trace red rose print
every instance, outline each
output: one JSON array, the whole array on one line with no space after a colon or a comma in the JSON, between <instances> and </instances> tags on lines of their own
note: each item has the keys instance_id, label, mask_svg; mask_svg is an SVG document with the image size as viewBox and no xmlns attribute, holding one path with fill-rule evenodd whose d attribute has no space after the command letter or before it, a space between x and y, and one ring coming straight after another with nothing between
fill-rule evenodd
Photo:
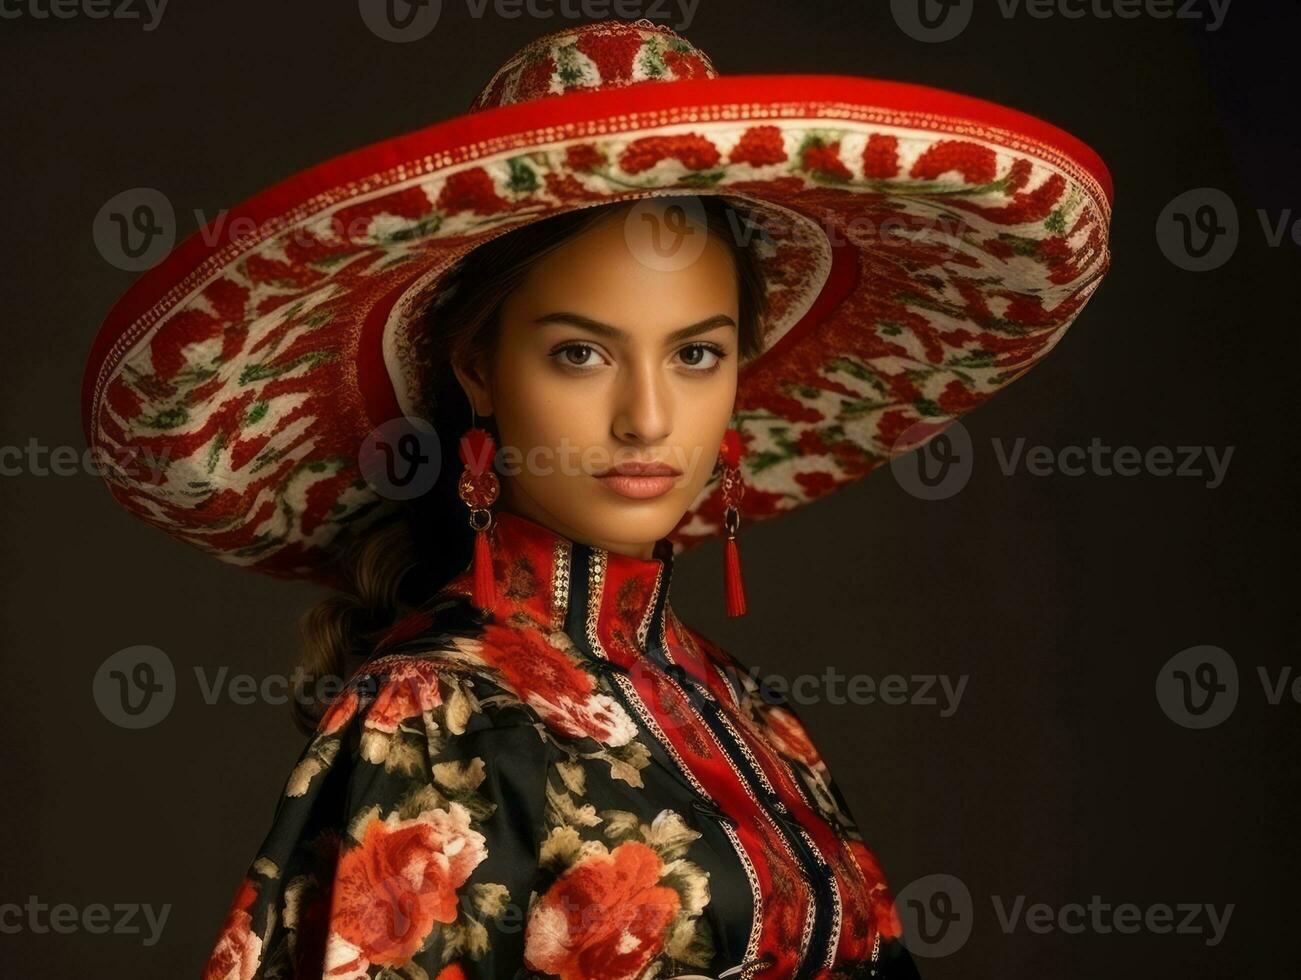
<instances>
[{"instance_id":1,"label":"red rose print","mask_svg":"<svg viewBox=\"0 0 1301 980\"><path fill-rule=\"evenodd\" d=\"M848 180L852 178L852 174L839 157L840 143L838 141L824 145L814 143L803 150L801 165L805 170L837 180Z\"/></svg>"},{"instance_id":2,"label":"red rose print","mask_svg":"<svg viewBox=\"0 0 1301 980\"><path fill-rule=\"evenodd\" d=\"M748 163L757 167L785 161L787 156L783 143L781 130L775 126L760 126L747 129L729 155L730 163Z\"/></svg>"},{"instance_id":3,"label":"red rose print","mask_svg":"<svg viewBox=\"0 0 1301 980\"><path fill-rule=\"evenodd\" d=\"M948 420L932 424L920 422L913 413L898 409L892 409L883 413L877 423L878 439L887 450L894 446L905 433L909 435L906 445L899 446L900 450L911 449L925 441L948 425Z\"/></svg>"},{"instance_id":4,"label":"red rose print","mask_svg":"<svg viewBox=\"0 0 1301 980\"><path fill-rule=\"evenodd\" d=\"M1033 191L1022 191L1015 194L1011 203L1000 207L993 207L978 205L968 201L955 200L951 202L954 207L973 212L993 222L1003 225L1011 225L1043 220L1050 214L1054 206L1064 193L1067 187L1065 179L1060 174L1053 174Z\"/></svg>"},{"instance_id":5,"label":"red rose print","mask_svg":"<svg viewBox=\"0 0 1301 980\"><path fill-rule=\"evenodd\" d=\"M1016 250L1010 243L994 238L983 241L982 246L986 252L998 258L1005 260L1012 258L1016 254Z\"/></svg>"},{"instance_id":6,"label":"red rose print","mask_svg":"<svg viewBox=\"0 0 1301 980\"><path fill-rule=\"evenodd\" d=\"M521 73L515 95L516 101L525 101L551 94L551 83L556 70L556 64L550 56L546 55L533 62Z\"/></svg>"},{"instance_id":7,"label":"red rose print","mask_svg":"<svg viewBox=\"0 0 1301 980\"><path fill-rule=\"evenodd\" d=\"M117 379L108 387L107 396L108 403L113 412L128 421L134 419L141 409L141 400L121 379Z\"/></svg>"},{"instance_id":8,"label":"red rose print","mask_svg":"<svg viewBox=\"0 0 1301 980\"><path fill-rule=\"evenodd\" d=\"M1018 158L1012 166L1006 179L1006 191L1015 192L1022 190L1028 182L1033 170L1031 162L1024 158Z\"/></svg>"},{"instance_id":9,"label":"red rose print","mask_svg":"<svg viewBox=\"0 0 1301 980\"><path fill-rule=\"evenodd\" d=\"M371 964L398 966L408 961L423 945L436 923L452 923L458 915L457 891L487 854L484 836L471 828L469 812L455 801L446 809L427 810L414 819L404 820L391 813L385 820L370 819L360 844L344 852L338 863L331 902L331 930Z\"/></svg>"},{"instance_id":10,"label":"red rose print","mask_svg":"<svg viewBox=\"0 0 1301 980\"><path fill-rule=\"evenodd\" d=\"M654 167L661 159L674 158L690 170L702 170L717 166L720 160L720 154L716 146L705 137L695 134L683 134L674 136L656 137L646 137L635 140L626 147L620 157L620 165L626 173L639 173Z\"/></svg>"},{"instance_id":11,"label":"red rose print","mask_svg":"<svg viewBox=\"0 0 1301 980\"><path fill-rule=\"evenodd\" d=\"M821 764L821 759L803 727L791 712L779 706L769 706L763 710L769 730L769 739L780 752L798 760L811 767L815 767Z\"/></svg>"},{"instance_id":12,"label":"red rose print","mask_svg":"<svg viewBox=\"0 0 1301 980\"><path fill-rule=\"evenodd\" d=\"M897 137L881 134L872 134L869 138L863 154L864 175L873 179L888 179L898 176L899 166Z\"/></svg>"},{"instance_id":13,"label":"red rose print","mask_svg":"<svg viewBox=\"0 0 1301 980\"><path fill-rule=\"evenodd\" d=\"M709 73L704 61L697 55L693 53L670 48L664 52L664 60L676 79L684 79L708 77Z\"/></svg>"},{"instance_id":14,"label":"red rose print","mask_svg":"<svg viewBox=\"0 0 1301 980\"><path fill-rule=\"evenodd\" d=\"M809 500L814 500L835 489L839 482L833 474L822 471L813 471L805 473L796 473L794 479Z\"/></svg>"},{"instance_id":15,"label":"red rose print","mask_svg":"<svg viewBox=\"0 0 1301 980\"><path fill-rule=\"evenodd\" d=\"M611 747L626 744L636 733L636 728L627 714L615 700L597 692L593 675L578 666L566 652L552 645L537 630L509 628L490 623L485 626L481 656L501 673L506 683L540 713L543 719L565 734L575 737L590 737Z\"/></svg>"},{"instance_id":16,"label":"red rose print","mask_svg":"<svg viewBox=\"0 0 1301 980\"><path fill-rule=\"evenodd\" d=\"M595 63L600 74L602 83L626 83L631 81L636 57L641 51L643 44L641 37L635 34L613 34L597 35L585 34L575 43L578 49Z\"/></svg>"},{"instance_id":17,"label":"red rose print","mask_svg":"<svg viewBox=\"0 0 1301 980\"><path fill-rule=\"evenodd\" d=\"M588 172L606 164L607 160L606 155L592 144L584 143L567 147L565 164L568 169L578 172Z\"/></svg>"},{"instance_id":18,"label":"red rose print","mask_svg":"<svg viewBox=\"0 0 1301 980\"><path fill-rule=\"evenodd\" d=\"M439 195L436 202L440 209L451 214L469 211L479 214L492 214L507 210L511 205L498 194L491 177L481 166L449 176Z\"/></svg>"},{"instance_id":19,"label":"red rose print","mask_svg":"<svg viewBox=\"0 0 1301 980\"><path fill-rule=\"evenodd\" d=\"M795 452L802 457L823 456L828 455L828 448L819 431L815 428L810 427L802 430L795 444Z\"/></svg>"},{"instance_id":20,"label":"red rose print","mask_svg":"<svg viewBox=\"0 0 1301 980\"><path fill-rule=\"evenodd\" d=\"M359 702L356 690L348 690L338 697L330 706L321 719L317 729L321 735L330 735L334 734L346 725L355 715Z\"/></svg>"},{"instance_id":21,"label":"red rose print","mask_svg":"<svg viewBox=\"0 0 1301 980\"><path fill-rule=\"evenodd\" d=\"M337 210L330 220L332 229L339 238L349 241L367 236L373 219L380 215L391 215L411 221L415 221L431 213L433 209L428 197L420 187L413 187Z\"/></svg>"},{"instance_id":22,"label":"red rose print","mask_svg":"<svg viewBox=\"0 0 1301 980\"><path fill-rule=\"evenodd\" d=\"M984 397L968 392L960 380L954 379L948 383L938 400L941 409L951 415L957 415L976 407L984 401Z\"/></svg>"},{"instance_id":23,"label":"red rose print","mask_svg":"<svg viewBox=\"0 0 1301 980\"><path fill-rule=\"evenodd\" d=\"M996 178L997 170L996 156L993 150L975 143L959 140L941 140L927 149L913 165L910 174L914 179L935 180L947 172L955 171L961 174L965 182L982 184L991 182Z\"/></svg>"},{"instance_id":24,"label":"red rose print","mask_svg":"<svg viewBox=\"0 0 1301 980\"><path fill-rule=\"evenodd\" d=\"M438 677L438 666L432 662L419 660L406 660L397 662L366 713L365 728L393 735L400 725L409 718L418 717L442 703Z\"/></svg>"},{"instance_id":25,"label":"red rose print","mask_svg":"<svg viewBox=\"0 0 1301 980\"><path fill-rule=\"evenodd\" d=\"M544 895L530 916L525 933L525 959L528 967L569 980L634 980L663 949L669 924L677 913L681 902L676 891L658 884L664 869L659 856L652 848L638 841L626 841L609 853L586 858L567 870Z\"/></svg>"},{"instance_id":26,"label":"red rose print","mask_svg":"<svg viewBox=\"0 0 1301 980\"><path fill-rule=\"evenodd\" d=\"M252 920L249 911L257 897L257 888L247 877L242 883L236 894L215 946L204 969L201 980L251 980L259 970L262 947L262 939L251 932Z\"/></svg>"},{"instance_id":27,"label":"red rose print","mask_svg":"<svg viewBox=\"0 0 1301 980\"><path fill-rule=\"evenodd\" d=\"M548 195L555 199L566 202L604 200L604 195L590 191L586 188L571 174L565 174L563 177L550 171L543 176Z\"/></svg>"}]
</instances>

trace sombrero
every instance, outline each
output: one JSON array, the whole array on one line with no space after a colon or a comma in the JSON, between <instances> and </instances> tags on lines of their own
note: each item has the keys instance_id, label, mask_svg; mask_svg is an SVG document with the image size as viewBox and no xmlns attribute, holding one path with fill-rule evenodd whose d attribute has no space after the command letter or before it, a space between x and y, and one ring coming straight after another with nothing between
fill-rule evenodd
<instances>
[{"instance_id":1,"label":"sombrero","mask_svg":"<svg viewBox=\"0 0 1301 980\"><path fill-rule=\"evenodd\" d=\"M915 85L833 75L720 76L704 53L673 31L644 21L591 23L543 36L521 49L496 72L465 115L331 159L276 184L186 240L138 279L112 309L93 343L83 381L83 428L113 494L132 514L228 562L276 575L334 582L331 560L351 535L393 513L400 502L376 490L365 474L374 431L395 419L429 417L422 395L433 357L420 338L447 274L468 251L501 233L564 211L648 196L722 194L755 218L769 298L760 354L741 366L734 424L745 441L743 519L760 521L818 499L925 441L1032 367L1062 338L1107 271L1112 182L1102 160L1080 140L1034 117L985 101ZM708 483L670 537L675 554L723 531L720 488Z\"/></svg>"}]
</instances>

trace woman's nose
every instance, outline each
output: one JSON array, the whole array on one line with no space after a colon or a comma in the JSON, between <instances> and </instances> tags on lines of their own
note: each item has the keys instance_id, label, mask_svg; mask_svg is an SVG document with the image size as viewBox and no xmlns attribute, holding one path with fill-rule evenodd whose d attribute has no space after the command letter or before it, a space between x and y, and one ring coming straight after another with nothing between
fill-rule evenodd
<instances>
[{"instance_id":1,"label":"woman's nose","mask_svg":"<svg viewBox=\"0 0 1301 980\"><path fill-rule=\"evenodd\" d=\"M612 427L615 436L622 440L654 444L665 440L672 433L672 400L667 381L654 366L640 366L627 372L620 381Z\"/></svg>"}]
</instances>

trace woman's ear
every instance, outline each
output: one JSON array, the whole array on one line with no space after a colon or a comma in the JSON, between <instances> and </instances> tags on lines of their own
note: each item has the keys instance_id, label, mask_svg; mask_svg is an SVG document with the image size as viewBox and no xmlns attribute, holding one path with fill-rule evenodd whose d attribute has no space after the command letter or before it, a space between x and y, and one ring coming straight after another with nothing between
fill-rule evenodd
<instances>
[{"instance_id":1,"label":"woman's ear","mask_svg":"<svg viewBox=\"0 0 1301 980\"><path fill-rule=\"evenodd\" d=\"M469 363L454 359L452 367L454 374L462 387L475 414L481 416L491 416L493 412L492 396L482 361Z\"/></svg>"}]
</instances>

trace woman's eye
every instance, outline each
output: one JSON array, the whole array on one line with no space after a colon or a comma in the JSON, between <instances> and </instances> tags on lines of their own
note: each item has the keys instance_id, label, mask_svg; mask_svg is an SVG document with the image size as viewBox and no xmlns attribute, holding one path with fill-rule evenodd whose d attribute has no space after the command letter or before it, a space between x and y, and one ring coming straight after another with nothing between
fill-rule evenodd
<instances>
[{"instance_id":1,"label":"woman's eye","mask_svg":"<svg viewBox=\"0 0 1301 980\"><path fill-rule=\"evenodd\" d=\"M679 353L686 365L696 370L709 370L716 366L723 354L721 350L705 344L693 344L683 348Z\"/></svg>"},{"instance_id":2,"label":"woman's eye","mask_svg":"<svg viewBox=\"0 0 1301 980\"><path fill-rule=\"evenodd\" d=\"M593 366L599 362L599 352L593 346L582 344L573 344L561 348L550 355L557 358L563 366L578 368L584 368Z\"/></svg>"}]
</instances>

